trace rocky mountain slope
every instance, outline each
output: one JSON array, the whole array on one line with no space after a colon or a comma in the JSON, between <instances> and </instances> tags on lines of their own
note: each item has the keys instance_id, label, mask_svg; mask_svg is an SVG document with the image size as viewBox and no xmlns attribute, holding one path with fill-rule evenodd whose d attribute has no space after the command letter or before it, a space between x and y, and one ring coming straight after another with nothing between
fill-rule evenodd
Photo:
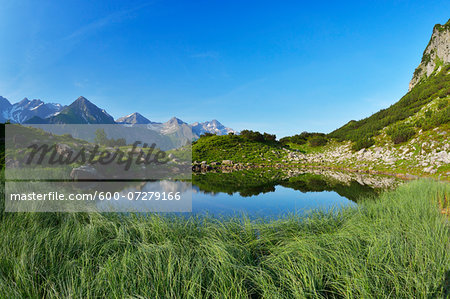
<instances>
[{"instance_id":1,"label":"rocky mountain slope","mask_svg":"<svg viewBox=\"0 0 450 299\"><path fill-rule=\"evenodd\" d=\"M225 135L231 133L237 133L236 131L230 128L226 127L216 120L211 120L213 121L207 121L202 123L196 122L192 124L191 123L192 130L195 134L199 136L205 133L210 133L220 135Z\"/></svg>"},{"instance_id":2,"label":"rocky mountain slope","mask_svg":"<svg viewBox=\"0 0 450 299\"><path fill-rule=\"evenodd\" d=\"M407 177L422 176L431 176L446 180L450 180L450 20L444 25L437 24L434 27L430 41L425 50L420 64L414 73L408 93L393 105L376 113L369 117L359 121L352 121L327 135L331 140L326 145L312 152L303 152L290 149L282 162L289 162L327 167L338 167L361 171L400 174Z\"/></svg>"},{"instance_id":3,"label":"rocky mountain slope","mask_svg":"<svg viewBox=\"0 0 450 299\"><path fill-rule=\"evenodd\" d=\"M4 97L0 97L0 121L4 122L8 120L14 123L21 123L26 121L34 117L45 118L50 117L63 110L65 107L59 104L55 103L45 103L42 101L37 99L29 100L25 97L22 101L12 104Z\"/></svg>"},{"instance_id":4,"label":"rocky mountain slope","mask_svg":"<svg viewBox=\"0 0 450 299\"><path fill-rule=\"evenodd\" d=\"M436 24L433 30L432 36L423 54L421 62L415 71L412 79L409 85L409 92L421 81L427 78L436 72L440 71L443 64L447 64L450 63L450 47L449 43L450 37L450 19L445 25Z\"/></svg>"},{"instance_id":5,"label":"rocky mountain slope","mask_svg":"<svg viewBox=\"0 0 450 299\"><path fill-rule=\"evenodd\" d=\"M341 141L346 140L354 141L358 145L357 149L368 147L374 144L373 138L380 134L385 127L400 123L419 112L421 109L436 99L442 99L444 107L439 113L433 114L428 113L421 123L410 124L416 132L426 127L429 129L438 126L447 122L450 112L446 106L445 100L450 94L450 63L449 59L450 47L450 21L443 25L435 25L433 32L432 37L423 55L422 61L416 70L410 85L412 89L396 103L364 119L358 121L352 120L343 126L328 134L329 137L337 139Z\"/></svg>"},{"instance_id":6,"label":"rocky mountain slope","mask_svg":"<svg viewBox=\"0 0 450 299\"><path fill-rule=\"evenodd\" d=\"M259 143L236 136L219 136L202 138L193 144L194 169L202 171L217 168L228 170L270 166L275 167L292 167L297 168L310 167L324 169L337 169L358 172L382 174L393 174L406 178L413 178L417 176L429 176L450 181L450 63L448 54L450 47L450 21L443 25L436 25L433 30L432 38L424 53L424 57L413 77L411 90L395 104L359 121L352 120L340 128L323 137L325 145L314 146L292 142L287 144L282 142L277 144Z\"/></svg>"},{"instance_id":7,"label":"rocky mountain slope","mask_svg":"<svg viewBox=\"0 0 450 299\"><path fill-rule=\"evenodd\" d=\"M136 112L129 115L116 119L116 123L123 124L133 124L131 125L138 124L148 124L152 123L151 121L139 113L137 112Z\"/></svg>"},{"instance_id":8,"label":"rocky mountain slope","mask_svg":"<svg viewBox=\"0 0 450 299\"><path fill-rule=\"evenodd\" d=\"M104 109L99 108L84 97L79 97L79 98L60 112L55 115L45 119L44 122L51 124L115 124L113 117L107 113ZM30 119L27 123L32 123Z\"/></svg>"}]
</instances>

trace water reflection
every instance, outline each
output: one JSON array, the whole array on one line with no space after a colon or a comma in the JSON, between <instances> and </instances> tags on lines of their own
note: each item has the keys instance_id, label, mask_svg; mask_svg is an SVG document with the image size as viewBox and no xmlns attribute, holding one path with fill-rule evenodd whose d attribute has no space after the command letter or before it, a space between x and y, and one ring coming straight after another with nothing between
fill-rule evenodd
<instances>
[{"instance_id":1,"label":"water reflection","mask_svg":"<svg viewBox=\"0 0 450 299\"><path fill-rule=\"evenodd\" d=\"M141 213L162 212L192 212L192 197L193 189L190 181L174 181L162 180L158 181L142 182L137 185L129 186L115 193L117 199L105 201L97 201L97 209L102 212L137 212Z\"/></svg>"},{"instance_id":2,"label":"water reflection","mask_svg":"<svg viewBox=\"0 0 450 299\"><path fill-rule=\"evenodd\" d=\"M151 192L181 192L182 196L192 198L192 213L197 214L211 214L216 216L227 215L246 214L251 217L272 216L279 216L293 213L298 214L303 214L311 210L327 210L356 205L357 201L363 198L372 198L387 188L398 185L399 181L389 177L366 176L358 174L352 174L332 172L324 172L302 171L292 172L271 169L265 170L238 171L229 173L206 173L193 175L192 182L180 181L157 181L142 183L138 186L130 186L120 191L122 195L133 191ZM151 211L157 204L163 205L168 203L142 202L137 203L123 200L112 204L123 210ZM99 205L100 209L105 210L110 207Z\"/></svg>"}]
</instances>

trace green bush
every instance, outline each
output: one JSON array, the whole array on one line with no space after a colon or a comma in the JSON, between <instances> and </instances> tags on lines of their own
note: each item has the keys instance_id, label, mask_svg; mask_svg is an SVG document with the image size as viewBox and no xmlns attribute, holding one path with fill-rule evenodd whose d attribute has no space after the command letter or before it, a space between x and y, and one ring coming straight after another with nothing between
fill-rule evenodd
<instances>
[{"instance_id":1,"label":"green bush","mask_svg":"<svg viewBox=\"0 0 450 299\"><path fill-rule=\"evenodd\" d=\"M442 110L437 112L433 117L432 121L435 126L437 126L448 123L450 122L450 108L448 105L446 108Z\"/></svg>"},{"instance_id":2,"label":"green bush","mask_svg":"<svg viewBox=\"0 0 450 299\"><path fill-rule=\"evenodd\" d=\"M203 137L193 142L192 151L192 157L193 161L207 161L207 162L227 160L244 163L248 162L255 163L267 163L268 161L277 162L281 161L282 155L279 149L282 147L276 142L266 142L254 141L244 137L241 135L217 135L204 138Z\"/></svg>"},{"instance_id":3,"label":"green bush","mask_svg":"<svg viewBox=\"0 0 450 299\"><path fill-rule=\"evenodd\" d=\"M305 144L311 139L314 137L318 136L326 138L326 134L322 133L314 132L307 132L305 131L300 134L297 134L289 137L285 137L281 139L280 140L281 143L286 144L290 142L291 143L297 144L300 145Z\"/></svg>"},{"instance_id":4,"label":"green bush","mask_svg":"<svg viewBox=\"0 0 450 299\"><path fill-rule=\"evenodd\" d=\"M450 122L450 106L444 107L446 108L435 112L428 111L426 112L431 112L428 116L426 115L415 122L415 126L422 129L423 130L427 130Z\"/></svg>"},{"instance_id":5,"label":"green bush","mask_svg":"<svg viewBox=\"0 0 450 299\"><path fill-rule=\"evenodd\" d=\"M354 151L358 151L364 148L368 148L375 144L373 138L368 137L357 140L353 145L352 148Z\"/></svg>"},{"instance_id":6,"label":"green bush","mask_svg":"<svg viewBox=\"0 0 450 299\"><path fill-rule=\"evenodd\" d=\"M411 125L407 124L399 124L399 125L391 127L387 132L394 144L397 144L408 141L411 137L415 135L415 131L413 127Z\"/></svg>"},{"instance_id":7,"label":"green bush","mask_svg":"<svg viewBox=\"0 0 450 299\"><path fill-rule=\"evenodd\" d=\"M414 125L415 127L420 128L425 131L426 130L428 130L432 128L432 125L430 121L426 119L424 118L426 117L422 117L416 121Z\"/></svg>"},{"instance_id":8,"label":"green bush","mask_svg":"<svg viewBox=\"0 0 450 299\"><path fill-rule=\"evenodd\" d=\"M264 141L269 142L276 142L276 136L275 134L271 134L264 132L263 136L264 140Z\"/></svg>"},{"instance_id":9,"label":"green bush","mask_svg":"<svg viewBox=\"0 0 450 299\"><path fill-rule=\"evenodd\" d=\"M271 134L264 132L264 134L261 134L261 133L257 131L247 130L242 130L240 134L243 137L250 140L258 142L264 142L275 143L276 141L276 136L275 134Z\"/></svg>"},{"instance_id":10,"label":"green bush","mask_svg":"<svg viewBox=\"0 0 450 299\"><path fill-rule=\"evenodd\" d=\"M448 100L446 99L441 99L438 103L438 109L440 110L448 106Z\"/></svg>"},{"instance_id":11,"label":"green bush","mask_svg":"<svg viewBox=\"0 0 450 299\"><path fill-rule=\"evenodd\" d=\"M312 137L308 140L310 145L310 146L315 147L322 146L327 144L327 138L324 136L317 135L317 136Z\"/></svg>"},{"instance_id":12,"label":"green bush","mask_svg":"<svg viewBox=\"0 0 450 299\"><path fill-rule=\"evenodd\" d=\"M264 137L261 133L257 131L247 130L242 130L240 135L245 138L250 140L260 142L264 142Z\"/></svg>"}]
</instances>

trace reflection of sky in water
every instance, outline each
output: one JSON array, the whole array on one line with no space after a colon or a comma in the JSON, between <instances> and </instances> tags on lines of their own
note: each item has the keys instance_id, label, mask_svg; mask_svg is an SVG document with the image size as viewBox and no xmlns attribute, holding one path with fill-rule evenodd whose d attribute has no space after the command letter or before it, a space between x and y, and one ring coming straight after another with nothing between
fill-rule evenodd
<instances>
[{"instance_id":1,"label":"reflection of sky in water","mask_svg":"<svg viewBox=\"0 0 450 299\"><path fill-rule=\"evenodd\" d=\"M192 202L193 213L200 213L207 212L214 215L230 215L239 214L243 212L251 216L276 216L282 214L293 213L302 214L314 209L327 210L340 207L356 205L355 203L341 196L335 192L323 191L325 192L311 192L303 193L299 191L281 186L275 186L275 192L262 193L258 195L249 197L243 197L236 193L229 195L224 193L210 194L199 192L193 194L193 204Z\"/></svg>"},{"instance_id":2,"label":"reflection of sky in water","mask_svg":"<svg viewBox=\"0 0 450 299\"><path fill-rule=\"evenodd\" d=\"M317 209L326 211L335 208L356 205L355 203L341 196L335 192L326 191L320 192L311 192L303 193L299 191L281 186L276 186L275 191L247 197L240 196L238 192L231 195L224 193L204 193L196 187L191 187L190 183L175 181L159 181L157 182L148 182L139 189L135 187L127 188L121 191L125 198L118 201L106 202L99 202L97 206L104 211L108 211L112 207L117 210L126 211L140 211L140 212L177 210L184 211L189 203L189 199L192 198L192 212L195 214L201 214L208 213L216 216L225 215L238 215L244 213L250 216L277 216L283 214L293 213L302 214L311 210ZM126 193L135 191L154 192L181 192L181 196L186 201L183 203L175 201L130 201L126 199Z\"/></svg>"},{"instance_id":3,"label":"reflection of sky in water","mask_svg":"<svg viewBox=\"0 0 450 299\"><path fill-rule=\"evenodd\" d=\"M119 200L103 201L97 201L97 208L101 211L133 212L182 212L191 211L192 188L190 182L172 181L157 181L155 182L148 182L144 185L138 188L135 186L123 189L120 193L121 196ZM168 193L171 192L173 196L176 192L180 192L180 200L162 200L163 195L160 195L160 199L155 201L156 195L153 196L151 200L129 200L127 194L131 192L135 196L137 196L136 192L153 192L166 193L165 197L168 198Z\"/></svg>"}]
</instances>

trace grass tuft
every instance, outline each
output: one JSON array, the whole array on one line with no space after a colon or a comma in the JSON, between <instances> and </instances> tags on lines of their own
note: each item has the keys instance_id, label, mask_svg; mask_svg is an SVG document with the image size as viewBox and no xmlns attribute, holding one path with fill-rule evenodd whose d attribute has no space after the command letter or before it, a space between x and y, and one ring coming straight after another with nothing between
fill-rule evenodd
<instances>
[{"instance_id":1,"label":"grass tuft","mask_svg":"<svg viewBox=\"0 0 450 299\"><path fill-rule=\"evenodd\" d=\"M216 219L209 217L181 217L153 215L134 215L126 217L114 214L56 214L42 213L12 214L2 213L0 217L0 298L128 298L210 298L223 297L246 298L272 297L283 298L323 298L328 297L389 298L445 297L449 290L450 260L448 219L440 213L439 203L449 199L450 188L448 184L430 181L416 181L383 194L378 199L364 202L355 207L329 213L316 213L306 218L294 216L271 222L241 218Z\"/></svg>"}]
</instances>

